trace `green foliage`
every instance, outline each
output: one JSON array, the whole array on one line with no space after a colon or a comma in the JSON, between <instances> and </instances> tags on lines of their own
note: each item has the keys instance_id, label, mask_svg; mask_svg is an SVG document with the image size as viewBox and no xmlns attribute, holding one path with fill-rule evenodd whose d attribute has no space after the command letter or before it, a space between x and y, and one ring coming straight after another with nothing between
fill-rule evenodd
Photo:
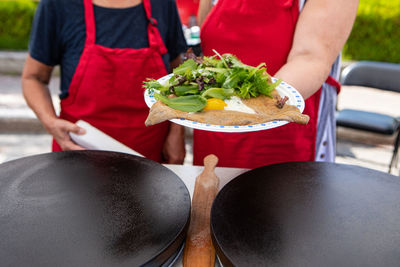
<instances>
[{"instance_id":1,"label":"green foliage","mask_svg":"<svg viewBox=\"0 0 400 267\"><path fill-rule=\"evenodd\" d=\"M36 1L28 0L0 0L0 49L27 49L29 40L29 36L32 22L34 14L36 9L37 3Z\"/></svg>"},{"instance_id":2,"label":"green foliage","mask_svg":"<svg viewBox=\"0 0 400 267\"><path fill-rule=\"evenodd\" d=\"M352 60L368 60L400 63L400 0L360 0L357 16L352 32L344 48L344 58Z\"/></svg>"},{"instance_id":3,"label":"green foliage","mask_svg":"<svg viewBox=\"0 0 400 267\"><path fill-rule=\"evenodd\" d=\"M370 60L400 63L400 0L360 0L357 16L352 32L343 50L345 59L354 60ZM37 5L37 1L31 0L0 0L0 49L27 49L33 16Z\"/></svg>"}]
</instances>

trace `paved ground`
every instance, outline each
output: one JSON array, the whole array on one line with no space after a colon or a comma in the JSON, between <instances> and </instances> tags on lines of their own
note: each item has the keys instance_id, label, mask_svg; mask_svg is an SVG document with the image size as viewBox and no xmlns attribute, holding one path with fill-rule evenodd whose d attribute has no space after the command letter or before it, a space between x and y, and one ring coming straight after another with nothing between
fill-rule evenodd
<instances>
[{"instance_id":1,"label":"paved ground","mask_svg":"<svg viewBox=\"0 0 400 267\"><path fill-rule=\"evenodd\" d=\"M21 69L21 65L16 64L13 58L13 71L14 75L6 74L0 74L0 159L0 163L26 156L49 152L50 148L51 137L45 132L36 119L34 114L27 106L21 93L20 76L15 74ZM391 157L392 151L393 138L343 129L338 129L337 162L362 166L382 171L386 171ZM356 87L344 87L339 98L338 109L348 107L373 110L395 115L400 117L400 109L398 103L400 103L400 94L376 92L374 90ZM59 82L59 78L54 76L50 85L54 103L58 108L58 102L57 93ZM190 131L187 137L187 147L188 153L184 164L191 164L192 160L191 141ZM7 68L2 65L2 56L0 52L0 71ZM15 58L22 58L20 54L16 54ZM398 168L392 173L399 174Z\"/></svg>"}]
</instances>

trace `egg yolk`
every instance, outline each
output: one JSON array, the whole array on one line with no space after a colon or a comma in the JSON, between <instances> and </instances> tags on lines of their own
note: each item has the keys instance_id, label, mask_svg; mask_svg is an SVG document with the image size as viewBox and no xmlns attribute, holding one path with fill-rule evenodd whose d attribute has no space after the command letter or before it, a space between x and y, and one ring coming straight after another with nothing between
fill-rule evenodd
<instances>
[{"instance_id":1,"label":"egg yolk","mask_svg":"<svg viewBox=\"0 0 400 267\"><path fill-rule=\"evenodd\" d=\"M204 108L203 110L224 110L224 107L228 105L222 100L217 98L212 98L207 100L208 103L207 104Z\"/></svg>"}]
</instances>

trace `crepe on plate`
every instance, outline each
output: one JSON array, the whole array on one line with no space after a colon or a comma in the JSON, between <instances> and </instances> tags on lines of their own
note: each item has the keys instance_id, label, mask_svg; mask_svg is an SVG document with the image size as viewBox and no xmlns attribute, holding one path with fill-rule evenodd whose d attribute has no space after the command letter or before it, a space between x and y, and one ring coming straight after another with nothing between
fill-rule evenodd
<instances>
[{"instance_id":1,"label":"crepe on plate","mask_svg":"<svg viewBox=\"0 0 400 267\"><path fill-rule=\"evenodd\" d=\"M260 95L257 97L252 97L248 99L242 99L243 103L255 111L255 114L228 110L209 110L197 112L186 112L171 108L160 101L159 100L152 105L148 116L145 122L146 126L153 125L167 120L183 118L189 120L208 124L230 126L238 126L258 124L276 120L283 120L291 122L295 122L301 124L307 124L309 120L309 116L301 113L299 109L295 106L287 104L280 105L276 102L282 100L275 88L272 93L272 98L264 95Z\"/></svg>"}]
</instances>

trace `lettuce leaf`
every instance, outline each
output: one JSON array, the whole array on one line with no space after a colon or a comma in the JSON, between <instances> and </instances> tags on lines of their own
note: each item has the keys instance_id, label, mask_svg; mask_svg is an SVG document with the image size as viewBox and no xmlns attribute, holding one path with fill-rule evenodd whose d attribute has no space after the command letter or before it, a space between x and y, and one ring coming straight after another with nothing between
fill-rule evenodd
<instances>
[{"instance_id":1,"label":"lettuce leaf","mask_svg":"<svg viewBox=\"0 0 400 267\"><path fill-rule=\"evenodd\" d=\"M156 99L162 101L163 103L172 108L186 112L194 112L201 111L207 104L207 100L203 97L199 95L194 95L184 96L169 98L160 94L156 93L154 93L155 100Z\"/></svg>"},{"instance_id":2,"label":"lettuce leaf","mask_svg":"<svg viewBox=\"0 0 400 267\"><path fill-rule=\"evenodd\" d=\"M182 64L174 69L173 72L175 75L190 76L193 71L196 70L197 70L198 66L196 62L192 59L188 59Z\"/></svg>"},{"instance_id":3,"label":"lettuce leaf","mask_svg":"<svg viewBox=\"0 0 400 267\"><path fill-rule=\"evenodd\" d=\"M231 97L234 93L234 89L216 88L210 88L208 89L202 93L202 96L208 98L217 98L223 100L224 100Z\"/></svg>"}]
</instances>

